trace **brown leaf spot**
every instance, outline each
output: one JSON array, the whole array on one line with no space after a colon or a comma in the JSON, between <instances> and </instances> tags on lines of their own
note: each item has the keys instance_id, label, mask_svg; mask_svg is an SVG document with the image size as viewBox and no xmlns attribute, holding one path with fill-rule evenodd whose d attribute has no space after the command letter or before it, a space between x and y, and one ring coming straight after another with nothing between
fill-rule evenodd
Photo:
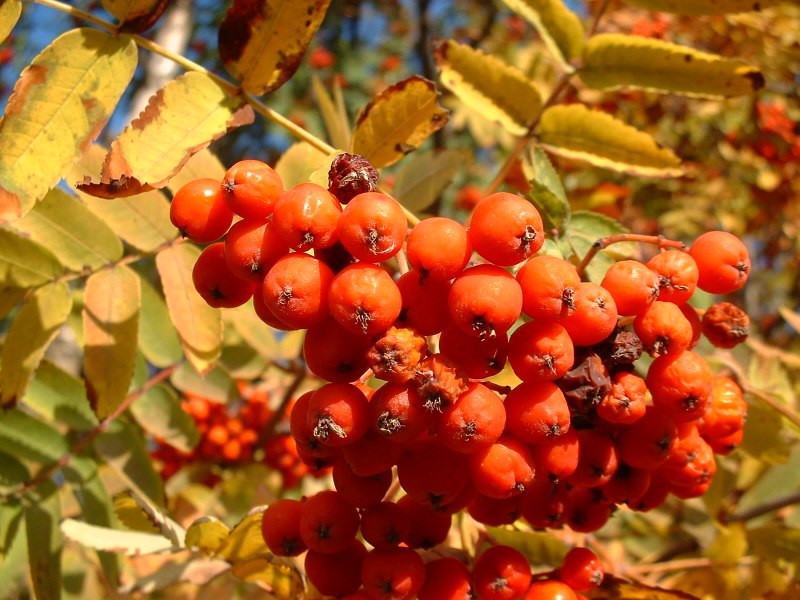
<instances>
[{"instance_id":1,"label":"brown leaf spot","mask_svg":"<svg viewBox=\"0 0 800 600\"><path fill-rule=\"evenodd\" d=\"M119 31L123 33L141 33L151 28L160 18L169 4L170 0L157 0L147 13L139 14L134 16L128 15L120 26Z\"/></svg>"},{"instance_id":2,"label":"brown leaf spot","mask_svg":"<svg viewBox=\"0 0 800 600\"><path fill-rule=\"evenodd\" d=\"M220 26L218 36L218 45L222 61L227 64L237 61L243 54L254 28L262 21L270 18L271 14L269 3L257 0L236 0L226 14Z\"/></svg>"},{"instance_id":3,"label":"brown leaf spot","mask_svg":"<svg viewBox=\"0 0 800 600\"><path fill-rule=\"evenodd\" d=\"M358 116L356 123L357 128L368 116L373 107L381 102L389 100L393 95L401 92L412 84L421 83L425 86L432 92L436 93L435 83L419 75L414 75L393 85L388 87L374 97L365 107Z\"/></svg>"},{"instance_id":4,"label":"brown leaf spot","mask_svg":"<svg viewBox=\"0 0 800 600\"><path fill-rule=\"evenodd\" d=\"M28 95L35 86L44 84L49 68L44 65L32 65L25 68L15 86L14 91L7 104L5 112L5 118L7 119L20 113L23 111Z\"/></svg>"},{"instance_id":5,"label":"brown leaf spot","mask_svg":"<svg viewBox=\"0 0 800 600\"><path fill-rule=\"evenodd\" d=\"M7 190L0 188L0 223L9 222L18 219L21 215L21 208L19 196Z\"/></svg>"}]
</instances>

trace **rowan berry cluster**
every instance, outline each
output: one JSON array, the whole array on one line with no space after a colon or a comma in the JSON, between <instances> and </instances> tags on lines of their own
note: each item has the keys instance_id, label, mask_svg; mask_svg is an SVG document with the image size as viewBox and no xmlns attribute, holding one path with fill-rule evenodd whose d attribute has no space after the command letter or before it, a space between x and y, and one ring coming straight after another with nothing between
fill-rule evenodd
<instances>
[{"instance_id":1,"label":"rowan berry cluster","mask_svg":"<svg viewBox=\"0 0 800 600\"><path fill-rule=\"evenodd\" d=\"M612 264L600 284L584 281L574 263L541 252L545 237L541 216L529 201L512 193L495 193L478 201L467 227L446 217L426 218L409 231L402 206L376 190L377 172L363 158L344 154L333 161L328 189L306 182L284 191L279 177L266 164L246 160L231 167L222 182L199 180L176 193L172 221L192 240L211 243L199 257L193 276L197 290L213 306L238 306L251 298L259 318L276 329L307 329L303 352L308 370L328 383L297 398L289 422L298 455L315 473L332 466L334 489L300 502L280 501L265 512L264 535L270 547L310 548L306 561L307 576L326 595L353 593L362 583L370 598L411 598L423 584L426 567L414 550L445 542L453 514L465 508L474 519L488 525L509 524L522 517L535 528L567 526L582 533L599 529L620 504L635 510L651 510L672 494L684 499L704 494L716 470L714 454L729 452L741 441L746 405L735 381L715 373L693 349L703 334L716 346L731 347L747 337L748 317L731 303L716 304L701 317L688 302L696 289L723 295L740 289L748 279L750 264L746 246L733 235L717 230L699 236L688 251L665 249L647 262L624 260ZM499 386L490 381L508 366L521 381L514 388ZM396 502L384 501L395 475L406 496ZM412 593L396 593L393 580L398 568ZM472 577L480 598L499 598ZM362 383L371 376L384 382L377 390ZM648 368L640 359L645 352L653 359ZM371 552L355 538L359 529ZM283 533L294 522L301 532ZM273 519L276 510L295 511ZM234 213L243 218L230 227Z\"/></svg>"}]
</instances>

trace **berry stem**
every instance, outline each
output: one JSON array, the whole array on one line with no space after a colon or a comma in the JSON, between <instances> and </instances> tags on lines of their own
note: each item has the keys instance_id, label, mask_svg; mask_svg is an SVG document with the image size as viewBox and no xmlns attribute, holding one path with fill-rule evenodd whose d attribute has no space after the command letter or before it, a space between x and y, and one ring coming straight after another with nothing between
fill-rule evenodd
<instances>
[{"instance_id":1,"label":"berry stem","mask_svg":"<svg viewBox=\"0 0 800 600\"><path fill-rule=\"evenodd\" d=\"M687 248L683 242L667 239L662 236L625 233L600 238L595 241L577 268L579 276L583 277L586 268L596 255L602 250L613 244L624 242L634 242L655 245L661 249L670 248L676 248L684 251Z\"/></svg>"}]
</instances>

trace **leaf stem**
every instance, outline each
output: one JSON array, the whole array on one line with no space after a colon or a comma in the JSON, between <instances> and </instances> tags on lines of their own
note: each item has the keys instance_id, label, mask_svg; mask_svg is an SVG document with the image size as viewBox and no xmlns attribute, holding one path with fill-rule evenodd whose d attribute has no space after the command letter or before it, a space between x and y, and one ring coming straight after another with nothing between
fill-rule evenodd
<instances>
[{"instance_id":1,"label":"leaf stem","mask_svg":"<svg viewBox=\"0 0 800 600\"><path fill-rule=\"evenodd\" d=\"M682 242L667 239L659 235L649 235L624 233L600 238L595 241L577 268L578 274L582 277L587 267L593 258L602 250L613 244L623 242L633 242L657 245L660 249L669 248L676 248L684 251L687 247Z\"/></svg>"}]
</instances>

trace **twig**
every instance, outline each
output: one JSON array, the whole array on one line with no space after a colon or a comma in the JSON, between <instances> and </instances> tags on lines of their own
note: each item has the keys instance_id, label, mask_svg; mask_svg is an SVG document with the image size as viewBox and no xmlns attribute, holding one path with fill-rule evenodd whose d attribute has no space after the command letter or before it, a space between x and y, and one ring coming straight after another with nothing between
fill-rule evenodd
<instances>
[{"instance_id":1,"label":"twig","mask_svg":"<svg viewBox=\"0 0 800 600\"><path fill-rule=\"evenodd\" d=\"M56 462L42 467L32 479L2 496L4 498L21 495L45 481L57 471L68 465L74 457L83 452L98 436L106 431L113 421L119 417L131 406L134 401L153 387L170 377L180 364L179 363L158 372L141 386L126 396L124 400L117 406L115 410L82 437Z\"/></svg>"},{"instance_id":2,"label":"twig","mask_svg":"<svg viewBox=\"0 0 800 600\"><path fill-rule=\"evenodd\" d=\"M582 276L586 268L593 258L602 250L613 244L623 242L634 242L651 244L656 245L661 249L668 248L677 248L683 250L686 248L683 242L666 239L662 236L635 234L624 233L605 237L595 241L577 268L578 274Z\"/></svg>"},{"instance_id":3,"label":"twig","mask_svg":"<svg viewBox=\"0 0 800 600\"><path fill-rule=\"evenodd\" d=\"M723 523L745 522L753 519L782 509L791 506L800 504L800 492L796 492L788 495L741 512L740 513L727 516L723 519Z\"/></svg>"}]
</instances>

